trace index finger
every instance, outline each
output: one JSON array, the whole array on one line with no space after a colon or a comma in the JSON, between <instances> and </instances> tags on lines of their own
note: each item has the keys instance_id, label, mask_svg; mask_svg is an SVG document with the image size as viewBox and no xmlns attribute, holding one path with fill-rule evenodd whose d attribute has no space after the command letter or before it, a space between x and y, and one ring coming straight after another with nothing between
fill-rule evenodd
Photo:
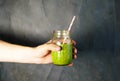
<instances>
[{"instance_id":1,"label":"index finger","mask_svg":"<svg viewBox=\"0 0 120 81\"><path fill-rule=\"evenodd\" d=\"M73 39L72 41L72 44L75 45L76 45L76 43Z\"/></svg>"}]
</instances>

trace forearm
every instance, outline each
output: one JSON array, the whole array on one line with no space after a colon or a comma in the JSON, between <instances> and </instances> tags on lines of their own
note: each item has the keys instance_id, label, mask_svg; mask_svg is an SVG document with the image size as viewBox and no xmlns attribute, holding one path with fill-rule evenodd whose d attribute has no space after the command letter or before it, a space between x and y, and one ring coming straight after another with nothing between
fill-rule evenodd
<instances>
[{"instance_id":1,"label":"forearm","mask_svg":"<svg viewBox=\"0 0 120 81\"><path fill-rule=\"evenodd\" d=\"M0 62L21 62L21 60L26 60L23 58L28 56L26 55L33 53L33 48L31 47L24 46L11 44L0 40Z\"/></svg>"}]
</instances>

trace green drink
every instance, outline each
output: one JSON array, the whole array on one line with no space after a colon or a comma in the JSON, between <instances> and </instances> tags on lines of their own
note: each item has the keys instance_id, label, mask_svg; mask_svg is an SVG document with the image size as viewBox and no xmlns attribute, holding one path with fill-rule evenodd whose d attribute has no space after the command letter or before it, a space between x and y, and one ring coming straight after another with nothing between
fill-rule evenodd
<instances>
[{"instance_id":1,"label":"green drink","mask_svg":"<svg viewBox=\"0 0 120 81\"><path fill-rule=\"evenodd\" d=\"M53 64L58 65L67 65L71 63L72 62L73 54L73 48L71 40L69 33L68 34L66 30L57 30L59 31L54 31L53 33L53 37L52 42L61 47L61 50L59 51L52 51L52 58Z\"/></svg>"},{"instance_id":2,"label":"green drink","mask_svg":"<svg viewBox=\"0 0 120 81\"><path fill-rule=\"evenodd\" d=\"M72 44L61 44L61 51L53 51L52 54L52 59L54 64L59 65L67 65L71 63L72 62L72 58L74 57L72 57L73 55L72 56L73 52L72 49L73 51L72 46Z\"/></svg>"}]
</instances>

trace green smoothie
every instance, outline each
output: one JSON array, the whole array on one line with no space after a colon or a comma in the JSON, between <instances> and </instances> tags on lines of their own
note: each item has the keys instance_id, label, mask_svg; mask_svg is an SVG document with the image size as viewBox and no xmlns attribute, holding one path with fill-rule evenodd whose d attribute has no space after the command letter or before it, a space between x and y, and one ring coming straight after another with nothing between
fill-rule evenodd
<instances>
[{"instance_id":1,"label":"green smoothie","mask_svg":"<svg viewBox=\"0 0 120 81\"><path fill-rule=\"evenodd\" d=\"M54 64L57 65L67 65L71 63L72 62L73 54L73 49L72 44L65 44L67 43L59 45L61 46L61 51L53 51L52 54L52 59Z\"/></svg>"}]
</instances>

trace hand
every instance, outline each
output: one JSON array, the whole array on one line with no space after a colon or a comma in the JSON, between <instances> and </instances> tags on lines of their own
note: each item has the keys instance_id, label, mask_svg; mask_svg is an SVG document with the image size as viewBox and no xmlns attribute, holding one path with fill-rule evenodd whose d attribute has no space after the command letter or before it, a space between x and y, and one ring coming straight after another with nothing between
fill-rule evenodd
<instances>
[{"instance_id":1,"label":"hand","mask_svg":"<svg viewBox=\"0 0 120 81\"><path fill-rule=\"evenodd\" d=\"M35 48L37 55L38 53L37 57L39 58L36 58L36 63L40 64L39 63L45 64L52 63L51 55L51 51L59 51L60 49L60 47L54 44L53 45L50 41L46 43L37 47L36 46L36 50ZM77 52L77 50L74 46L73 48L74 52L73 51L74 59L78 58L77 57L77 54L76 56ZM76 44L76 42L72 40L73 46L77 45ZM71 66L74 64L72 63L67 66Z\"/></svg>"},{"instance_id":2,"label":"hand","mask_svg":"<svg viewBox=\"0 0 120 81\"><path fill-rule=\"evenodd\" d=\"M33 59L36 64L45 64L52 63L52 60L51 57L52 59L51 55L51 51L59 51L60 49L60 47L54 44L50 43L49 44L48 42L44 44L36 47L35 50L34 58L35 57L34 59Z\"/></svg>"}]
</instances>

